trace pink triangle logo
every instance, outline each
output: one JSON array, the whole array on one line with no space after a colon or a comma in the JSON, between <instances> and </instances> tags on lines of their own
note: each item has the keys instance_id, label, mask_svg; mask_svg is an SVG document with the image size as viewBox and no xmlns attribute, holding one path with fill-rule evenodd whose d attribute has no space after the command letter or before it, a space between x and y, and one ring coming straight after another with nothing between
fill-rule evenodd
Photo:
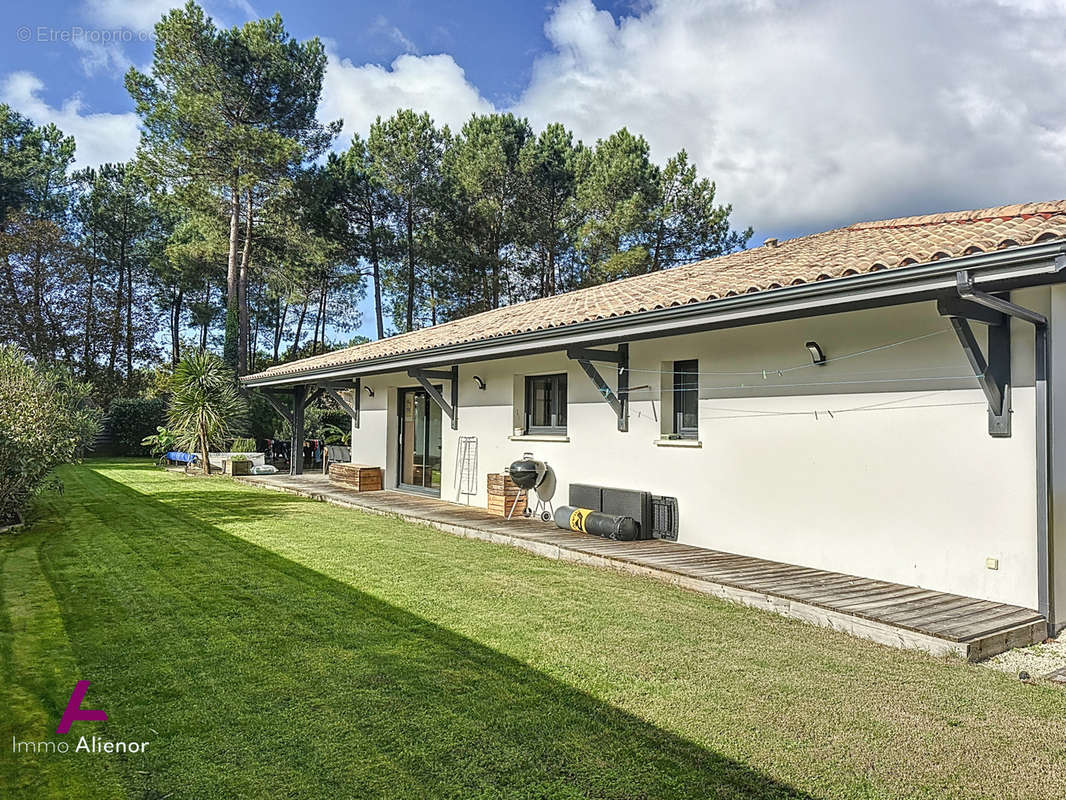
<instances>
[{"instance_id":1,"label":"pink triangle logo","mask_svg":"<svg viewBox=\"0 0 1066 800\"><path fill-rule=\"evenodd\" d=\"M87 692L90 682L85 679L77 682L58 726L56 730L57 734L67 734L73 721L106 721L108 717L104 710L82 709L81 704Z\"/></svg>"}]
</instances>

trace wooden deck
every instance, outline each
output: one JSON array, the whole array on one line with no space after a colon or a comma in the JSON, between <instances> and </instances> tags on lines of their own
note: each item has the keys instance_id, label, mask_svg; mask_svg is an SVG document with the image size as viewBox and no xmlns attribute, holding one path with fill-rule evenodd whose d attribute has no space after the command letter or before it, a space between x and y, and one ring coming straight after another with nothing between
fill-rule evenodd
<instances>
[{"instance_id":1,"label":"wooden deck","mask_svg":"<svg viewBox=\"0 0 1066 800\"><path fill-rule=\"evenodd\" d=\"M952 654L978 661L1011 648L1042 641L1046 635L1046 620L1034 610L931 590L787 564L661 540L618 542L559 529L549 524L525 518L506 520L480 509L413 494L392 491L356 492L332 484L323 475L280 475L239 478L241 482L302 495L327 502L421 522L453 534L517 546L543 556L641 574L712 595L826 626L891 646L921 649L937 654Z\"/></svg>"}]
</instances>

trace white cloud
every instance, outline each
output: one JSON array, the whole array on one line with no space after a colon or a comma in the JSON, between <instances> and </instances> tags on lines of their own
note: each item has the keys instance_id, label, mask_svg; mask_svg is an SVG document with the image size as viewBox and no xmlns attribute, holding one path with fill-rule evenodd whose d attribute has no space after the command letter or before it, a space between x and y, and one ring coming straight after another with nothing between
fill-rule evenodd
<instances>
[{"instance_id":1,"label":"white cloud","mask_svg":"<svg viewBox=\"0 0 1066 800\"><path fill-rule=\"evenodd\" d=\"M40 79L28 72L16 72L8 75L0 84L0 102L6 103L38 125L53 123L66 134L74 136L76 143L76 162L79 167L98 165L105 162L127 161L134 156L139 137L137 116L131 112L119 114L86 112L79 97L75 95L65 100L60 108L53 108L39 96L45 87Z\"/></svg>"},{"instance_id":2,"label":"white cloud","mask_svg":"<svg viewBox=\"0 0 1066 800\"><path fill-rule=\"evenodd\" d=\"M150 32L163 15L173 8L181 7L185 4L179 0L86 0L85 6L93 21L103 26L110 26L117 29L127 29L140 32Z\"/></svg>"},{"instance_id":3,"label":"white cloud","mask_svg":"<svg viewBox=\"0 0 1066 800\"><path fill-rule=\"evenodd\" d=\"M379 15L368 30L371 35L381 37L393 45L401 48L405 53L418 55L420 51L416 44L397 27L393 24L383 15Z\"/></svg>"},{"instance_id":4,"label":"white cloud","mask_svg":"<svg viewBox=\"0 0 1066 800\"><path fill-rule=\"evenodd\" d=\"M90 77L100 73L107 73L117 76L123 76L132 63L126 55L121 45L115 42L100 42L83 39L73 39L72 44L81 55L81 65L84 73Z\"/></svg>"},{"instance_id":5,"label":"white cloud","mask_svg":"<svg viewBox=\"0 0 1066 800\"><path fill-rule=\"evenodd\" d=\"M419 112L427 111L438 125L448 124L454 130L460 127L472 113L490 113L493 107L466 78L465 73L450 55L400 55L389 67L373 64L355 65L348 59L341 59L330 49L319 115L324 122L342 118L344 122L344 140L356 132L365 135L373 121L379 116L388 117L398 109L411 108Z\"/></svg>"},{"instance_id":6,"label":"white cloud","mask_svg":"<svg viewBox=\"0 0 1066 800\"><path fill-rule=\"evenodd\" d=\"M685 147L704 173L718 181L720 198L735 204L735 222L763 229L816 229L859 219L1066 196L1062 177L1066 161L1066 97L1061 92L1061 70L1066 46L1066 6L1047 0L940 2L902 0L889 4L775 0L700 2L689 0L653 0L640 15L617 20L587 0L564 0L553 12L544 30L553 48L535 62L531 82L515 108L538 125L559 119L588 142L624 126L646 135L658 160Z\"/></svg>"},{"instance_id":7,"label":"white cloud","mask_svg":"<svg viewBox=\"0 0 1066 800\"><path fill-rule=\"evenodd\" d=\"M104 29L133 31L142 34L150 34L162 17L171 10L185 6L184 0L84 0L83 5L90 21ZM217 25L226 27L261 16L248 0L199 0L200 5L214 18ZM234 10L240 20L235 22L227 19Z\"/></svg>"}]
</instances>

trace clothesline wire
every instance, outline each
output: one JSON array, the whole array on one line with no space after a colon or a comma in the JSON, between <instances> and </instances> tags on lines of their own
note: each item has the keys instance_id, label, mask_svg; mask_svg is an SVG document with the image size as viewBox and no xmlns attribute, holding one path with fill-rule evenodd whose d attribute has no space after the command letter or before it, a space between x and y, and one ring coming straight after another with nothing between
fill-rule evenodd
<instances>
[{"instance_id":1,"label":"clothesline wire","mask_svg":"<svg viewBox=\"0 0 1066 800\"><path fill-rule=\"evenodd\" d=\"M854 358L942 335L948 333L948 330L939 330L916 336L829 358L820 363L808 362L781 368L770 368L747 371L708 371L686 372L645 368L623 367L618 372L629 372L652 373L664 375L707 376L761 376L765 379L769 375L782 375L786 373Z\"/></svg>"},{"instance_id":2,"label":"clothesline wire","mask_svg":"<svg viewBox=\"0 0 1066 800\"><path fill-rule=\"evenodd\" d=\"M985 405L984 401L971 401L901 405L906 402L923 399L931 399L946 392L939 391L917 396L911 396L862 405L836 409L788 410L750 409L741 409L717 406L713 406L705 410L729 412L725 415L700 415L700 420L711 421L772 416L807 416L812 415L818 418L819 413L827 414L831 418L838 414L883 411L904 411L910 409L958 407L980 405ZM631 409L631 413L639 417L658 421L657 416L648 415L638 409Z\"/></svg>"},{"instance_id":3,"label":"clothesline wire","mask_svg":"<svg viewBox=\"0 0 1066 800\"><path fill-rule=\"evenodd\" d=\"M906 384L917 382L955 380L976 379L973 373L965 375L935 376L918 376L906 378L892 378L791 383L755 384L743 384L700 387L705 391L734 390L754 390L788 388L803 388L837 386L876 385L901 383ZM642 392L647 392L656 398L660 395L660 391L649 387L649 389L631 390L627 393L631 397ZM692 391L695 387L685 389L680 389L677 391Z\"/></svg>"}]
</instances>

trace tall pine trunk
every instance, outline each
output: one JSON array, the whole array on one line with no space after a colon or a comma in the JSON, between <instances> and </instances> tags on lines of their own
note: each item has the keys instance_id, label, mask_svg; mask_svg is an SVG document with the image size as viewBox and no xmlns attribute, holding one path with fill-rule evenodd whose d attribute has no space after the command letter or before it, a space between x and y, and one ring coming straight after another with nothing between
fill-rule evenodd
<instances>
[{"instance_id":1,"label":"tall pine trunk","mask_svg":"<svg viewBox=\"0 0 1066 800\"><path fill-rule=\"evenodd\" d=\"M200 351L206 350L208 338L208 332L210 321L210 305L211 289L210 278L205 281L204 304L204 320L201 326Z\"/></svg>"},{"instance_id":2,"label":"tall pine trunk","mask_svg":"<svg viewBox=\"0 0 1066 800\"><path fill-rule=\"evenodd\" d=\"M250 334L248 299L247 295L250 264L250 253L252 245L253 218L252 199L252 193L250 188L246 194L245 232L238 277L238 375L247 374L248 368L248 354Z\"/></svg>"},{"instance_id":3,"label":"tall pine trunk","mask_svg":"<svg viewBox=\"0 0 1066 800\"><path fill-rule=\"evenodd\" d=\"M181 313L184 297L184 293L183 288L179 287L173 304L171 320L171 358L172 366L176 366L180 359L180 341Z\"/></svg>"},{"instance_id":4,"label":"tall pine trunk","mask_svg":"<svg viewBox=\"0 0 1066 800\"><path fill-rule=\"evenodd\" d=\"M415 280L415 269L413 235L413 198L409 198L407 205L406 222L407 252L407 282L406 331L410 333L414 328Z\"/></svg>"},{"instance_id":5,"label":"tall pine trunk","mask_svg":"<svg viewBox=\"0 0 1066 800\"><path fill-rule=\"evenodd\" d=\"M91 249L92 253L88 263L88 280L84 320L84 333L82 361L85 376L90 376L93 359L92 346L92 326L95 281L96 271L98 267L98 255L96 233L95 228L90 235L92 245Z\"/></svg>"},{"instance_id":6,"label":"tall pine trunk","mask_svg":"<svg viewBox=\"0 0 1066 800\"><path fill-rule=\"evenodd\" d=\"M305 298L302 306L293 340L292 351L294 355L298 352L299 342L307 310L309 298Z\"/></svg>"},{"instance_id":7,"label":"tall pine trunk","mask_svg":"<svg viewBox=\"0 0 1066 800\"><path fill-rule=\"evenodd\" d=\"M116 275L114 306L111 323L109 356L108 361L108 375L113 383L116 376L116 369L118 361L118 351L121 338L122 320L122 310L124 306L124 271L121 258Z\"/></svg>"},{"instance_id":8,"label":"tall pine trunk","mask_svg":"<svg viewBox=\"0 0 1066 800\"><path fill-rule=\"evenodd\" d=\"M312 355L317 354L319 340L321 339L322 348L325 350L325 337L326 309L328 285L325 281L321 289L315 328L315 336L312 348ZM321 327L321 335L319 332Z\"/></svg>"},{"instance_id":9,"label":"tall pine trunk","mask_svg":"<svg viewBox=\"0 0 1066 800\"><path fill-rule=\"evenodd\" d=\"M128 256L127 242L128 238L128 218L126 214L124 205L123 232L123 239L121 247L121 258L126 274L126 319L125 342L126 366L125 378L127 394L132 391L133 373L133 352L134 348L133 327L133 266Z\"/></svg>"},{"instance_id":10,"label":"tall pine trunk","mask_svg":"<svg viewBox=\"0 0 1066 800\"><path fill-rule=\"evenodd\" d=\"M239 323L238 276L238 244L240 228L240 202L239 171L235 169L231 175L230 196L230 233L227 272L226 306L224 358L228 365L235 369L238 365L240 346Z\"/></svg>"},{"instance_id":11,"label":"tall pine trunk","mask_svg":"<svg viewBox=\"0 0 1066 800\"><path fill-rule=\"evenodd\" d=\"M378 340L384 338L381 281L377 237L373 212L371 211L369 218L369 232L371 263L374 288L375 314Z\"/></svg>"},{"instance_id":12,"label":"tall pine trunk","mask_svg":"<svg viewBox=\"0 0 1066 800\"><path fill-rule=\"evenodd\" d=\"M273 347L273 364L278 364L280 355L280 347L284 332L285 324L289 305L287 301L283 302L279 300L279 312L276 317L277 321L274 334Z\"/></svg>"}]
</instances>

